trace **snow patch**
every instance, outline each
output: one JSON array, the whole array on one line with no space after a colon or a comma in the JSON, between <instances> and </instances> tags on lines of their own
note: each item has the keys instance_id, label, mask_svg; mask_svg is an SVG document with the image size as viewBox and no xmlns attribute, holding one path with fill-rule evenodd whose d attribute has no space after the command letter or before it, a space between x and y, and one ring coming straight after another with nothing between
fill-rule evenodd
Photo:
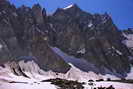
<instances>
[{"instance_id":1,"label":"snow patch","mask_svg":"<svg viewBox=\"0 0 133 89\"><path fill-rule=\"evenodd\" d=\"M68 6L64 8L63 9L65 10L70 8L73 7L73 4L72 4Z\"/></svg>"},{"instance_id":2,"label":"snow patch","mask_svg":"<svg viewBox=\"0 0 133 89\"><path fill-rule=\"evenodd\" d=\"M88 25L89 28L93 26L92 22L91 21Z\"/></svg>"},{"instance_id":3,"label":"snow patch","mask_svg":"<svg viewBox=\"0 0 133 89\"><path fill-rule=\"evenodd\" d=\"M82 49L76 52L78 53L85 54L86 51L84 47L83 49Z\"/></svg>"},{"instance_id":4,"label":"snow patch","mask_svg":"<svg viewBox=\"0 0 133 89\"><path fill-rule=\"evenodd\" d=\"M127 46L127 47L132 48L133 48L133 34L128 34L128 35L123 33L123 36L127 38L128 39L121 42Z\"/></svg>"},{"instance_id":5,"label":"snow patch","mask_svg":"<svg viewBox=\"0 0 133 89\"><path fill-rule=\"evenodd\" d=\"M133 79L133 66L130 71L130 73L128 73L126 79Z\"/></svg>"},{"instance_id":6,"label":"snow patch","mask_svg":"<svg viewBox=\"0 0 133 89\"><path fill-rule=\"evenodd\" d=\"M112 46L113 51L114 49L117 54L122 55L122 52L121 52L115 48L113 47Z\"/></svg>"},{"instance_id":7,"label":"snow patch","mask_svg":"<svg viewBox=\"0 0 133 89\"><path fill-rule=\"evenodd\" d=\"M122 55L122 53L118 50L115 51L120 55Z\"/></svg>"}]
</instances>

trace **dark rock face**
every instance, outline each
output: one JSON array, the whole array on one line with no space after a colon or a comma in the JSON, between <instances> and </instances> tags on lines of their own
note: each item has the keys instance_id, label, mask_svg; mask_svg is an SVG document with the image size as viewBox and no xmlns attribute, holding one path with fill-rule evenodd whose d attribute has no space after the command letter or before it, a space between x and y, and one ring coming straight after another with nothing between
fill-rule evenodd
<instances>
[{"instance_id":1,"label":"dark rock face","mask_svg":"<svg viewBox=\"0 0 133 89\"><path fill-rule=\"evenodd\" d=\"M74 6L70 8L65 10L63 9L59 9L51 16L49 20L53 25L53 27L56 31L55 41L54 44L65 52L71 55L73 55L77 57L81 57L88 61L89 62L91 62L97 66L100 70L100 71L104 73L106 70L103 68L107 68L113 72L116 73L122 74L128 72L130 68L129 66L128 57L130 54L130 53L126 46L122 43L122 39L124 38L121 33L113 23L111 17L106 13L103 15L96 14L92 15L88 13L84 12L75 5L72 5Z\"/></svg>"},{"instance_id":2,"label":"dark rock face","mask_svg":"<svg viewBox=\"0 0 133 89\"><path fill-rule=\"evenodd\" d=\"M67 80L63 79L55 78L57 79L52 79L40 81L43 82L51 82L51 83L60 87L59 89L84 89L83 84L84 83L80 83L76 81Z\"/></svg>"},{"instance_id":3,"label":"dark rock face","mask_svg":"<svg viewBox=\"0 0 133 89\"><path fill-rule=\"evenodd\" d=\"M2 2L4 3L0 5L0 43L2 46L0 49L1 60L10 60L12 57L15 58L22 56L34 56L37 58L37 62L42 69L47 70L52 70L58 72L65 72L69 70L70 66L59 56L50 48L52 46L60 48L61 50L70 55L80 58L82 58L87 61L95 65L103 74L108 73L110 73L106 71L110 71L115 74L119 74L126 77L126 73L129 72L130 68L129 56L132 56L131 53L127 47L127 46L122 43L122 42L125 38L115 25L114 25L112 20L110 16L106 13L102 15L96 14L93 15L89 13L82 11L78 6L74 4L71 8L63 9L59 8L53 15L49 16L46 15L46 13L45 9L42 9L38 4L33 6L32 8L27 7L23 6L19 8L17 8L9 3L5 1Z\"/></svg>"},{"instance_id":4,"label":"dark rock face","mask_svg":"<svg viewBox=\"0 0 133 89\"><path fill-rule=\"evenodd\" d=\"M32 9L27 7L23 6L17 9L12 5L11 5L7 2L5 2L5 5L1 6L0 4L0 19L1 17L0 24L0 32L1 30L0 36L1 42L0 40L1 48L0 53L1 57L1 61L5 61L17 58L23 56L32 56L37 58L36 62L37 62L40 67L45 70L52 70L56 72L66 72L69 70L70 66L64 62L62 58L53 52L47 42L48 38L46 33L41 30L45 30L44 26L41 26L44 24L43 20L44 22L43 16L46 16L44 12L41 8L39 5L34 5ZM41 12L43 11L43 13Z\"/></svg>"}]
</instances>

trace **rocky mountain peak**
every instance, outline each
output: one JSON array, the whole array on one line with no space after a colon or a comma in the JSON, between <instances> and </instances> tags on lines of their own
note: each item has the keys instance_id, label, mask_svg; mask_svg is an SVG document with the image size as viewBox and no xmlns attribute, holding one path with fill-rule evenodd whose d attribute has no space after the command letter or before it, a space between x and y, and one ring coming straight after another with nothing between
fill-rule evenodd
<instances>
[{"instance_id":1,"label":"rocky mountain peak","mask_svg":"<svg viewBox=\"0 0 133 89\"><path fill-rule=\"evenodd\" d=\"M46 12L44 8L43 10L39 4L35 4L34 6L33 4L32 11L34 18L35 16L36 22L36 23L41 24L44 22L44 16L46 16Z\"/></svg>"},{"instance_id":2,"label":"rocky mountain peak","mask_svg":"<svg viewBox=\"0 0 133 89\"><path fill-rule=\"evenodd\" d=\"M86 13L82 10L81 10L77 4L73 4L71 5L70 5L64 8L58 8L53 15L55 15L55 16L59 14L64 14L68 15L72 17L79 17L79 14L81 14L81 17L83 13Z\"/></svg>"},{"instance_id":3,"label":"rocky mountain peak","mask_svg":"<svg viewBox=\"0 0 133 89\"><path fill-rule=\"evenodd\" d=\"M29 12L31 8L28 7L24 5L23 5L17 9L19 10L17 11L21 10L23 12Z\"/></svg>"},{"instance_id":4,"label":"rocky mountain peak","mask_svg":"<svg viewBox=\"0 0 133 89\"><path fill-rule=\"evenodd\" d=\"M23 56L32 56L36 58L38 64L42 69L46 70L50 70L58 72L65 72L69 70L70 69L70 65L61 57L61 53L60 55L53 50L53 46L61 50L65 53L79 59L80 60L84 60L89 63L94 65L102 74L111 73L118 75L117 74L122 76L126 76L126 73L129 72L130 68L129 56L132 56L126 45L123 44L122 34L113 22L110 16L106 13L102 15L100 14L91 14L82 10L75 4L74 4L62 9L60 8L56 10L56 12L49 16L47 16L46 10L42 8L38 3L31 8L25 6L19 7L21 8L6 8L8 13L0 14L0 16L2 19L0 22L0 42L1 46L0 47L4 47L0 52L0 57L2 61L5 60L10 60L11 57L15 59L16 58ZM87 68L87 69L82 71L87 72L91 70ZM12 7L14 6L9 4L8 7ZM4 6L0 6L2 8L4 8Z\"/></svg>"},{"instance_id":5,"label":"rocky mountain peak","mask_svg":"<svg viewBox=\"0 0 133 89\"><path fill-rule=\"evenodd\" d=\"M122 74L122 70L124 72L126 69L127 73L130 69L129 65L128 67L129 60L128 62L128 57L130 54L129 50L127 48L122 42L122 38L123 38L120 31L118 29L113 22L109 14L105 13L106 14L93 14L95 15L86 12L78 8L77 6L73 7L73 5L71 5L64 9L59 9L50 17L50 21L48 22L52 23L56 33L53 39L56 39L54 43L58 47L65 52L76 57L78 57L86 59L88 61L93 63L100 68L101 68L101 71L106 72L103 69L105 66L109 68L109 70L110 70L114 72L113 68L118 73ZM113 65L112 63L111 62L111 61L116 58L118 59L113 61L115 61ZM120 65L116 64L118 63L122 64ZM124 69L120 68L123 66ZM114 65L118 65L117 67Z\"/></svg>"}]
</instances>

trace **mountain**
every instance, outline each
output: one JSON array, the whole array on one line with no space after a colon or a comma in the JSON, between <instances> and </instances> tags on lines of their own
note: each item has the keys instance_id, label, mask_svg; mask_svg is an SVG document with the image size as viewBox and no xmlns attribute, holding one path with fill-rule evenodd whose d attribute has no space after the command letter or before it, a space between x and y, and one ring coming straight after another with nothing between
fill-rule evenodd
<instances>
[{"instance_id":1,"label":"mountain","mask_svg":"<svg viewBox=\"0 0 133 89\"><path fill-rule=\"evenodd\" d=\"M124 37L121 33L121 32L114 24L110 16L106 13L102 15L98 14L95 14L93 15L89 13L87 13L81 10L77 5L73 5L71 8L63 9L59 8L53 15L48 17L49 22L51 26L51 29L54 29L53 34L54 32L54 38L52 33L50 36L51 38L50 43L54 46L61 49L61 50L70 55L72 55L79 58L82 58L88 62L93 64L97 67L99 68L100 72L102 72L104 74L110 71L114 73L116 73L121 74L125 76L124 73L126 74L130 69L128 58L128 57L130 54L130 53L127 47L122 42L122 41L124 38ZM87 71L89 70L84 70ZM52 38L53 36L53 40Z\"/></svg>"},{"instance_id":2,"label":"mountain","mask_svg":"<svg viewBox=\"0 0 133 89\"><path fill-rule=\"evenodd\" d=\"M12 59L18 59L19 57L26 56L31 56L35 57L37 63L42 69L47 70L45 71L52 70L58 72L65 72L69 70L70 68L70 66L59 56L54 53L51 49L47 41L47 35L45 32L41 31L45 29L40 26L44 24L43 19L45 15L45 13L42 13L42 10L40 6L38 5L36 5L32 8L30 8L23 6L17 9L13 5L9 5L11 4L7 2L3 4L5 5L0 5L0 20L1 18L0 24L0 28L1 32L0 36L1 42L1 48L0 52L1 58L1 63ZM45 27L44 25L43 27Z\"/></svg>"},{"instance_id":3,"label":"mountain","mask_svg":"<svg viewBox=\"0 0 133 89\"><path fill-rule=\"evenodd\" d=\"M77 79L83 77L87 78L89 72L93 73L95 76L100 77L99 75L104 75L109 74L116 77L120 78L124 78L128 76L128 74L131 70L132 63L131 59L133 56L132 48L124 42L131 39L125 36L131 32L127 30L126 31L122 31L116 27L112 20L110 15L106 13L104 14L93 14L86 12L81 9L75 4L69 6L65 8L59 8L51 15L47 15L45 8L41 8L40 4L36 4L31 8L24 6L17 8L13 5L11 5L8 1L2 0L0 3L0 61L2 68L6 67L9 68L12 73L16 75L28 77L31 76L27 72L34 74L33 72L40 74L46 74L52 71L52 75L59 77L58 74L59 72L60 77L68 78L69 77ZM131 33L132 35L132 30ZM80 73L78 74L75 73Z\"/></svg>"}]
</instances>

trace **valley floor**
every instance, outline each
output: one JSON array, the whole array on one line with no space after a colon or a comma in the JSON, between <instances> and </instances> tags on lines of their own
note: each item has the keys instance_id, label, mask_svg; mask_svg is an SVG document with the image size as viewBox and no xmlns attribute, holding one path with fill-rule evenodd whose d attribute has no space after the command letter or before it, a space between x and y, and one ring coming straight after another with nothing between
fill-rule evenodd
<instances>
[{"instance_id":1,"label":"valley floor","mask_svg":"<svg viewBox=\"0 0 133 89\"><path fill-rule=\"evenodd\" d=\"M0 77L0 89L57 89L58 87L54 85L53 85L49 82L40 82L40 80L26 78L21 76L19 77L14 76L12 77Z\"/></svg>"},{"instance_id":2,"label":"valley floor","mask_svg":"<svg viewBox=\"0 0 133 89\"><path fill-rule=\"evenodd\" d=\"M133 89L133 84L128 84L128 83L120 83L120 82L94 82L95 85L93 86L86 85L84 86L85 88L84 89L91 89L95 87L108 87L112 85L115 89ZM93 87L91 88L91 87Z\"/></svg>"},{"instance_id":3,"label":"valley floor","mask_svg":"<svg viewBox=\"0 0 133 89\"><path fill-rule=\"evenodd\" d=\"M56 86L53 85L48 82L44 83L38 83L40 84L36 83L26 83L28 84L20 83L13 83L15 84L9 83L1 83L0 85L0 89L57 89Z\"/></svg>"},{"instance_id":4,"label":"valley floor","mask_svg":"<svg viewBox=\"0 0 133 89\"><path fill-rule=\"evenodd\" d=\"M59 89L59 87L50 83L51 82L42 82L39 80L35 79L31 79L20 76L19 77L14 75L14 76L7 77L7 76L4 77L0 76L0 89ZM99 82L94 82L94 86L88 85L87 81L84 86L83 84L84 88L85 89L92 89L92 87L102 87L100 86L105 87L109 87L110 85L114 85L112 86L116 89L133 89L133 84L124 83L116 82L110 82L112 81L106 82L103 81ZM48 78L43 78L46 79Z\"/></svg>"}]
</instances>

